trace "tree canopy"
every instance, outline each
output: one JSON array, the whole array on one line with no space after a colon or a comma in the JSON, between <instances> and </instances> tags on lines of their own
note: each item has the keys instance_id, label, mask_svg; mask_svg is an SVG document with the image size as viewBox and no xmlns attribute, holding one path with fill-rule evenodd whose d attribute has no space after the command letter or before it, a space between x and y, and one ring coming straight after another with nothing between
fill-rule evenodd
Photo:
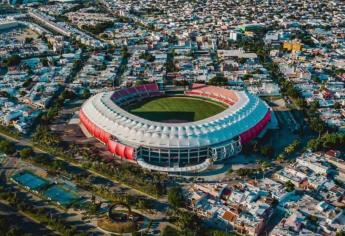
<instances>
[{"instance_id":1,"label":"tree canopy","mask_svg":"<svg viewBox=\"0 0 345 236\"><path fill-rule=\"evenodd\" d=\"M10 57L5 60L4 59L4 64L8 67L16 66L20 64L21 60L21 57L20 56L15 54L16 55L11 55Z\"/></svg>"},{"instance_id":2,"label":"tree canopy","mask_svg":"<svg viewBox=\"0 0 345 236\"><path fill-rule=\"evenodd\" d=\"M313 151L325 151L329 149L337 148L345 148L345 134L339 133L328 133L326 134L325 134L319 138L313 139L308 142L307 147Z\"/></svg>"},{"instance_id":3,"label":"tree canopy","mask_svg":"<svg viewBox=\"0 0 345 236\"><path fill-rule=\"evenodd\" d=\"M173 187L168 190L168 200L169 204L175 208L178 208L183 206L184 204L184 200L182 192L182 189L179 187Z\"/></svg>"},{"instance_id":4,"label":"tree canopy","mask_svg":"<svg viewBox=\"0 0 345 236\"><path fill-rule=\"evenodd\" d=\"M2 152L6 154L14 154L16 152L16 148L14 144L14 143L11 142L6 140L0 140L0 152Z\"/></svg>"},{"instance_id":5,"label":"tree canopy","mask_svg":"<svg viewBox=\"0 0 345 236\"><path fill-rule=\"evenodd\" d=\"M291 192L294 191L295 187L293 183L291 181L287 181L285 184L285 187L287 192Z\"/></svg>"},{"instance_id":6,"label":"tree canopy","mask_svg":"<svg viewBox=\"0 0 345 236\"><path fill-rule=\"evenodd\" d=\"M225 77L221 75L218 75L214 77L208 82L208 84L213 85L227 85L228 81Z\"/></svg>"},{"instance_id":7,"label":"tree canopy","mask_svg":"<svg viewBox=\"0 0 345 236\"><path fill-rule=\"evenodd\" d=\"M26 147L19 151L19 156L22 158L28 158L34 154L34 152L32 148L30 147Z\"/></svg>"}]
</instances>

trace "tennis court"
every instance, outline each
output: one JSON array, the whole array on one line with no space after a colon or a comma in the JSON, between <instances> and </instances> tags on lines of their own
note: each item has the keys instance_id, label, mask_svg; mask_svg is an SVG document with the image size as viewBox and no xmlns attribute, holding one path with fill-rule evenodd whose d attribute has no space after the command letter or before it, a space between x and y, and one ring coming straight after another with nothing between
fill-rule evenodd
<instances>
[{"instance_id":1,"label":"tennis court","mask_svg":"<svg viewBox=\"0 0 345 236\"><path fill-rule=\"evenodd\" d=\"M23 172L13 176L12 179L19 184L31 190L39 190L43 188L50 183L46 180L40 177L29 172Z\"/></svg>"},{"instance_id":2,"label":"tennis court","mask_svg":"<svg viewBox=\"0 0 345 236\"><path fill-rule=\"evenodd\" d=\"M68 207L72 204L81 199L75 192L67 190L61 186L59 185L54 185L43 192L43 195L50 200L53 201L57 202L60 205L64 207Z\"/></svg>"}]
</instances>

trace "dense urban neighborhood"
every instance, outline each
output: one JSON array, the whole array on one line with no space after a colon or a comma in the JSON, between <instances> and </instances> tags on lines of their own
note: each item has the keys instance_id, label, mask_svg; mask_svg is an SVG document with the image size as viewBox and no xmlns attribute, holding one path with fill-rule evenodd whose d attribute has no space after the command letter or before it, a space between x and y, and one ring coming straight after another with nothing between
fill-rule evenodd
<instances>
[{"instance_id":1,"label":"dense urban neighborhood","mask_svg":"<svg viewBox=\"0 0 345 236\"><path fill-rule=\"evenodd\" d=\"M176 0L166 1L144 0L0 0L0 236L34 235L134 235L195 236L265 235L278 236L313 235L345 236L345 2L341 0L316 1L312 0Z\"/></svg>"}]
</instances>

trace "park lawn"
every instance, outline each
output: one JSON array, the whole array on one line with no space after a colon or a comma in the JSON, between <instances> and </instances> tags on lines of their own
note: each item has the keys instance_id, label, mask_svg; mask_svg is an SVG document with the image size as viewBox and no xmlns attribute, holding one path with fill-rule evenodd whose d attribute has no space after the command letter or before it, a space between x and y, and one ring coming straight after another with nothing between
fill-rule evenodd
<instances>
[{"instance_id":1,"label":"park lawn","mask_svg":"<svg viewBox=\"0 0 345 236\"><path fill-rule=\"evenodd\" d=\"M201 120L215 115L225 110L226 106L220 103L205 99L192 97L186 97L181 96L177 97L163 97L150 99L139 102L128 107L126 110L135 115L149 120L161 122L191 122Z\"/></svg>"}]
</instances>

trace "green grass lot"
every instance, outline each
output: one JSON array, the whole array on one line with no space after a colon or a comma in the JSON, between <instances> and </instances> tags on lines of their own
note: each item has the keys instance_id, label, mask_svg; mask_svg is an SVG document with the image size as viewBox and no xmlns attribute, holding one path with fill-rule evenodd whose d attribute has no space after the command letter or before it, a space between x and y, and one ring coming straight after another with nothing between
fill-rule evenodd
<instances>
[{"instance_id":1,"label":"green grass lot","mask_svg":"<svg viewBox=\"0 0 345 236\"><path fill-rule=\"evenodd\" d=\"M191 122L201 120L207 118L223 111L228 107L220 103L216 102L206 99L191 97L178 96L176 97L164 97L149 99L139 102L130 106L125 109L134 115L150 120L160 122Z\"/></svg>"}]
</instances>

